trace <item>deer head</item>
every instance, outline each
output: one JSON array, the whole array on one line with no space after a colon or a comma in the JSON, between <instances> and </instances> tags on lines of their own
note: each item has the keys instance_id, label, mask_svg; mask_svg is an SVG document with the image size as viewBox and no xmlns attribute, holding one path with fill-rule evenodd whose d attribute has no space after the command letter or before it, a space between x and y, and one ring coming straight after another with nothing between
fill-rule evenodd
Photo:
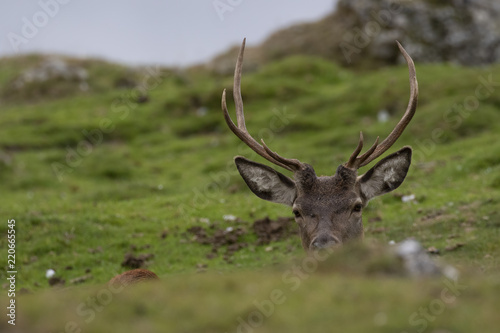
<instances>
[{"instance_id":1,"label":"deer head","mask_svg":"<svg viewBox=\"0 0 500 333\"><path fill-rule=\"evenodd\" d=\"M399 187L406 177L411 161L412 151L410 147L404 147L398 151L385 157L372 167L369 171L362 175L357 174L357 169L368 164L383 154L394 144L411 120L417 107L418 87L414 64L411 58L398 41L398 46L408 65L410 86L410 100L405 113L388 137L379 144L379 139L363 154L359 155L363 147L363 136L361 131L358 145L346 163L340 165L333 176L317 176L312 166L295 159L285 158L274 152L261 139L261 145L252 137L246 128L241 93L241 76L245 41L244 39L237 60L234 77L233 95L236 109L237 125L231 120L226 103L226 90L222 95L222 108L225 120L232 132L253 150L271 163L293 172L293 180L268 166L252 161L240 156L235 157L235 163L240 174L251 191L261 199L291 206L299 227L303 247L307 250L315 250L341 244L349 240L363 237L362 212L368 201L375 197L389 192Z\"/></svg>"}]
</instances>

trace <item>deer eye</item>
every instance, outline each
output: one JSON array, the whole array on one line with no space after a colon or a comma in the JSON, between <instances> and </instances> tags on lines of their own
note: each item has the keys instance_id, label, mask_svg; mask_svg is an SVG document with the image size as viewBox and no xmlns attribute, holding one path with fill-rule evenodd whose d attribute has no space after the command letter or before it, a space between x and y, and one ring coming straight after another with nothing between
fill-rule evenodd
<instances>
[{"instance_id":1,"label":"deer eye","mask_svg":"<svg viewBox=\"0 0 500 333\"><path fill-rule=\"evenodd\" d=\"M293 210L293 214L294 214L296 218L300 218L301 216L300 212L296 209Z\"/></svg>"},{"instance_id":2,"label":"deer eye","mask_svg":"<svg viewBox=\"0 0 500 333\"><path fill-rule=\"evenodd\" d=\"M356 204L353 208L353 212L361 212L362 208L362 204L358 204L360 203Z\"/></svg>"}]
</instances>

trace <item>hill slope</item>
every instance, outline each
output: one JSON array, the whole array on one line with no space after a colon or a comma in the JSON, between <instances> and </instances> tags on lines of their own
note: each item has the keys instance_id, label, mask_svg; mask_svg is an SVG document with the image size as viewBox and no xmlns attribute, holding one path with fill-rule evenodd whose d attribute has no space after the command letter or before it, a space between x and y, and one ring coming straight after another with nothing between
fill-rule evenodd
<instances>
[{"instance_id":1,"label":"hill slope","mask_svg":"<svg viewBox=\"0 0 500 333\"><path fill-rule=\"evenodd\" d=\"M70 286L78 282L90 285L102 284L115 274L128 268L120 266L126 254L147 259L147 266L165 279L198 271L244 273L246 269L267 267L273 263L285 263L303 253L297 236L263 245L252 231L252 222L257 219L292 215L288 208L261 201L250 193L235 170L231 157L238 154L260 161L230 133L223 121L220 109L220 97L223 88L232 86L232 77L213 77L202 71L181 72L165 69L145 68L134 71L104 62L70 60L73 66L86 70L85 90L79 84L70 89L72 82L55 80L41 86L48 94L41 94L36 82L23 86L17 95L8 95L15 79L24 68L39 66L45 59L38 57L0 59L0 84L3 90L0 118L1 217L16 219L18 287L34 291L49 288L44 272L50 268ZM466 270L480 271L475 279L485 280L483 296L498 288L485 282L498 274L500 215L500 98L499 89L500 65L474 69L448 65L416 65L421 95L417 115L391 152L404 145L412 145L415 151L413 163L405 183L393 194L373 200L364 213L366 238L383 243L415 237L425 246L439 249L442 259ZM329 174L353 152L361 128L368 142L388 134L405 109L409 94L407 70L404 66L388 68L375 72L355 73L314 57L296 56L272 63L249 75L244 73L242 87L249 130L283 155L313 164L318 174ZM204 228L209 235L216 230L239 229L238 242L247 244L235 250L224 244L214 251L211 247L200 243L188 227ZM418 287L405 280L400 288L386 290L390 298L403 290ZM407 309L432 299L431 292L423 298L410 298ZM239 284L228 274L223 280L239 289L249 282L244 278ZM1 224L0 248L6 249L7 224ZM383 108L390 114L389 122L377 122L377 112ZM360 275L358 283L366 285L362 298L370 294L369 278ZM400 196L414 194L417 201L404 203ZM202 290L198 290L199 298L210 297ZM465 306L473 306L475 298L471 296ZM6 266L6 256L1 257L2 268ZM342 285L346 279L340 275L337 282ZM0 279L6 279L6 272L2 269ZM210 277L199 281L215 283Z\"/></svg>"}]
</instances>

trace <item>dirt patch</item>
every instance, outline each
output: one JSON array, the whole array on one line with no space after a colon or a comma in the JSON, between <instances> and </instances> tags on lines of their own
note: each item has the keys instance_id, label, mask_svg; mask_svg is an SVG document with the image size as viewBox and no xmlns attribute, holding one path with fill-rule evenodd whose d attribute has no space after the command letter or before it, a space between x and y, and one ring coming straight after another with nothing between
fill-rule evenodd
<instances>
[{"instance_id":1,"label":"dirt patch","mask_svg":"<svg viewBox=\"0 0 500 333\"><path fill-rule=\"evenodd\" d=\"M93 278L91 274L87 274L85 275L71 279L70 282L72 284L79 284L84 282L88 280Z\"/></svg>"},{"instance_id":2,"label":"dirt patch","mask_svg":"<svg viewBox=\"0 0 500 333\"><path fill-rule=\"evenodd\" d=\"M228 262L233 253L249 245L241 239L243 235L247 234L247 232L244 228L240 227L235 228L229 227L225 229L221 229L213 225L205 229L204 227L198 226L191 227L186 230L187 234L193 235L192 240L205 245L212 245L211 253L207 254L207 258L211 259L216 257L221 249L221 248L225 248L224 259Z\"/></svg>"},{"instance_id":3,"label":"dirt patch","mask_svg":"<svg viewBox=\"0 0 500 333\"><path fill-rule=\"evenodd\" d=\"M64 286L66 281L60 277L54 276L50 278L49 278L48 282L50 286L54 287L55 286Z\"/></svg>"},{"instance_id":4,"label":"dirt patch","mask_svg":"<svg viewBox=\"0 0 500 333\"><path fill-rule=\"evenodd\" d=\"M195 226L188 228L184 234L184 237L201 244L211 246L211 251L206 257L210 259L214 258L222 254L224 260L231 262L231 257L236 251L249 246L244 236L250 234L244 226L222 228L214 224L207 227L199 226ZM256 246L266 245L272 242L279 241L298 234L298 229L292 218L286 217L279 217L275 221L267 217L253 222L251 229L257 237L255 244Z\"/></svg>"},{"instance_id":5,"label":"dirt patch","mask_svg":"<svg viewBox=\"0 0 500 333\"><path fill-rule=\"evenodd\" d=\"M462 243L457 243L450 245L445 248L446 251L454 251L464 246L466 244Z\"/></svg>"},{"instance_id":6,"label":"dirt patch","mask_svg":"<svg viewBox=\"0 0 500 333\"><path fill-rule=\"evenodd\" d=\"M268 217L263 219L257 220L253 223L253 229L258 238L257 245L264 245L287 238L293 235L298 235L298 230L293 218L289 217L280 217L275 220L272 220Z\"/></svg>"},{"instance_id":7,"label":"dirt patch","mask_svg":"<svg viewBox=\"0 0 500 333\"><path fill-rule=\"evenodd\" d=\"M456 215L447 213L443 210L434 210L419 218L417 224L419 226L430 226L439 223L445 222L453 219L456 218Z\"/></svg>"},{"instance_id":8,"label":"dirt patch","mask_svg":"<svg viewBox=\"0 0 500 333\"><path fill-rule=\"evenodd\" d=\"M137 255L137 256L131 253L126 253L128 254L125 254L123 262L121 264L122 267L126 267L134 269L144 267L149 259L153 258L155 254L148 253L150 254L143 254Z\"/></svg>"}]
</instances>

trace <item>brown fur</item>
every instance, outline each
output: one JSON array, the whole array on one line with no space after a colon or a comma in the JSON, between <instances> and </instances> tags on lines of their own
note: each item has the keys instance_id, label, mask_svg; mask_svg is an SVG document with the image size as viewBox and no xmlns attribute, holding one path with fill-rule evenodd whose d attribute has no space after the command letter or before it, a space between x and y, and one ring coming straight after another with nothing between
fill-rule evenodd
<instances>
[{"instance_id":1,"label":"brown fur","mask_svg":"<svg viewBox=\"0 0 500 333\"><path fill-rule=\"evenodd\" d=\"M364 175L358 177L357 170L340 165L333 176L316 176L312 166L305 164L304 169L295 172L293 180L266 166L240 157L235 159L239 172L251 190L259 197L266 200L292 206L299 228L302 245L306 251L338 245L350 240L363 237L362 210L373 197L389 192L397 188L404 180L411 162L411 149L407 146L383 159Z\"/></svg>"},{"instance_id":2,"label":"brown fur","mask_svg":"<svg viewBox=\"0 0 500 333\"><path fill-rule=\"evenodd\" d=\"M127 285L134 284L142 282L149 281L159 280L159 277L154 273L148 270L144 269L136 269L128 271L123 273L112 278L109 282L109 284L114 284L118 282L123 285Z\"/></svg>"},{"instance_id":3,"label":"brown fur","mask_svg":"<svg viewBox=\"0 0 500 333\"><path fill-rule=\"evenodd\" d=\"M352 212L354 205L358 203L367 204L362 202L357 181L357 171L340 166L334 176L326 176L318 177L308 170L305 177L301 172L295 175L297 187L297 197L293 205L294 212L298 212L301 216L295 216L299 227L302 244L305 249L313 249L315 241L320 240L326 244L341 244L347 240L363 237L363 228L361 218L361 212Z\"/></svg>"}]
</instances>

